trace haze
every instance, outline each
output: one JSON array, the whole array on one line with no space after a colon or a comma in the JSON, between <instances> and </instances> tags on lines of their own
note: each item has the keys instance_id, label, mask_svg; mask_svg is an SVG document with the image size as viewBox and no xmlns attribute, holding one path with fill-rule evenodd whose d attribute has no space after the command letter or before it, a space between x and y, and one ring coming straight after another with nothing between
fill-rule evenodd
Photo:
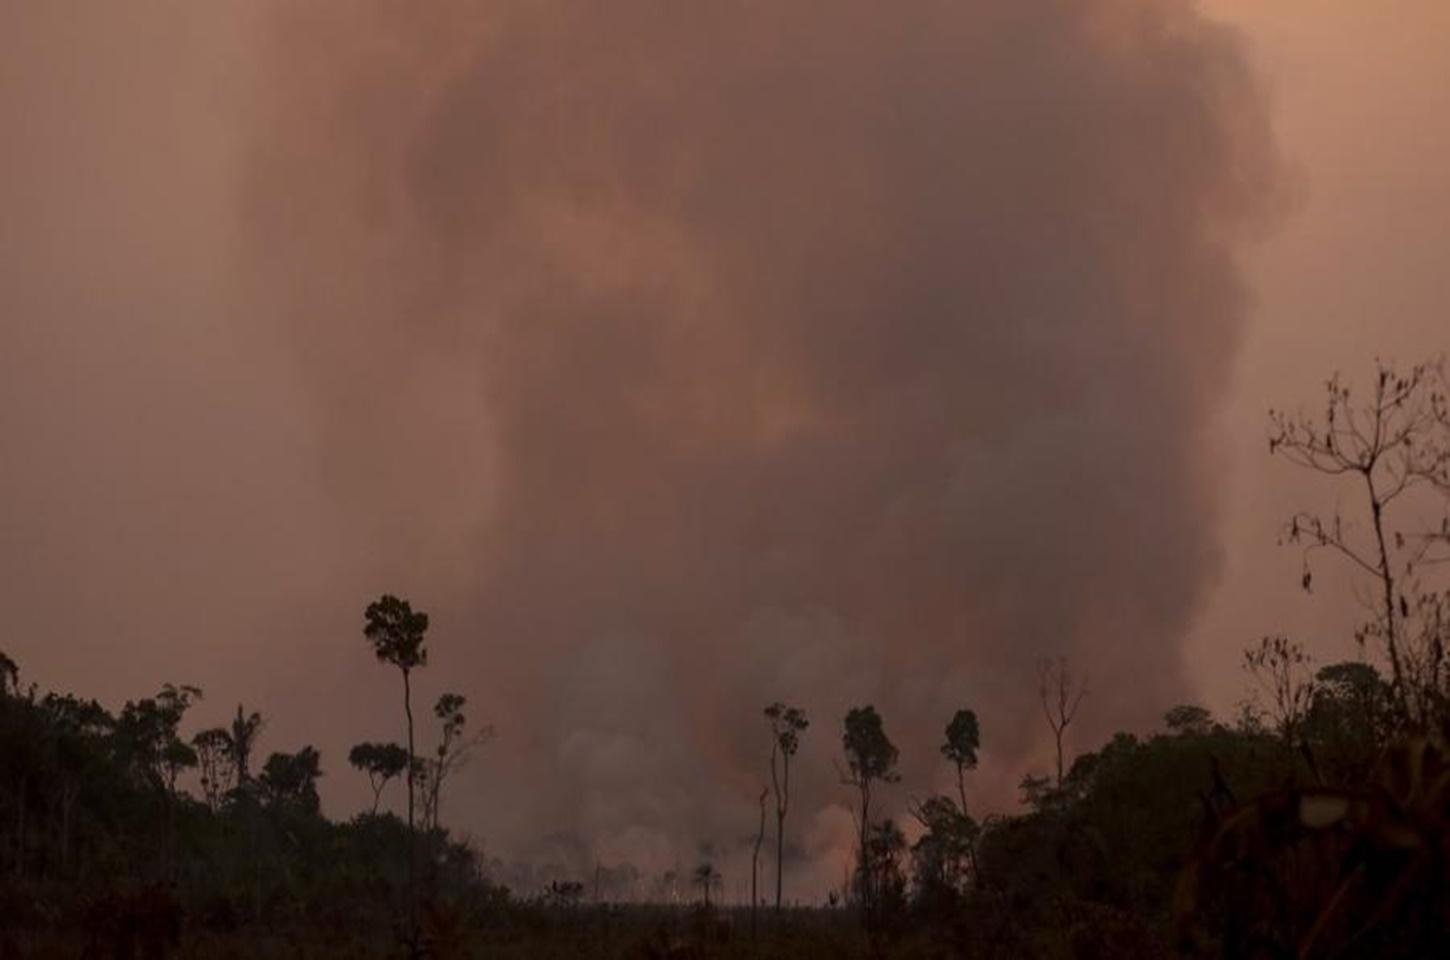
<instances>
[{"instance_id":1,"label":"haze","mask_svg":"<svg viewBox=\"0 0 1450 960\"><path fill-rule=\"evenodd\" d=\"M202 722L218 722L241 700L268 716L264 749L322 748L327 811L343 817L363 805L367 783L343 761L350 743L401 736L396 676L376 664L360 634L362 607L386 590L433 614L424 698L455 689L500 733L462 775L443 816L504 859L670 867L709 843L727 863L750 832L768 748L760 708L778 698L806 707L794 883L815 891L839 881L852 826L832 764L846 707L874 701L901 748L908 782L946 778L934 748L953 709L973 705L983 716L982 798L1005 807L1023 771L1047 767L1031 677L1038 657L1065 655L1091 684L1077 742L1153 724L1169 705L1196 700L1227 711L1242 692L1238 652L1262 632L1298 631L1330 653L1348 650L1348 616L1294 592L1299 560L1273 551L1276 525L1304 487L1263 452L1266 407L1311 401L1328 371L1362 372L1375 354L1413 360L1445 350L1450 207L1450 12L1437 0L1393 3L1122 0L796 4L455 0L430 4L155 3L33 3L0 7L0 458L0 587L10 651L29 680L117 703L153 693L158 677L203 686Z\"/></svg>"}]
</instances>

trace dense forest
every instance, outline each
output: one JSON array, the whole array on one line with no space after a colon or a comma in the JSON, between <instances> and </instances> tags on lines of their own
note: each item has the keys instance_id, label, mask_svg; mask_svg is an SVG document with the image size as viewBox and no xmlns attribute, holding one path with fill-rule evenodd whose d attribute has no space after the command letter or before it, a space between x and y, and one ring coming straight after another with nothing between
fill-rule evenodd
<instances>
[{"instance_id":1,"label":"dense forest","mask_svg":"<svg viewBox=\"0 0 1450 960\"><path fill-rule=\"evenodd\" d=\"M1318 563L1343 563L1352 573L1370 612L1356 634L1362 657L1320 665L1309 645L1284 635L1260 638L1243 655L1248 696L1231 718L1191 704L1169 706L1157 731L1117 734L1097 750L1068 757L1063 736L1091 698L1068 661L1042 661L1037 691L1023 704L1056 744L1049 775L1025 777L1018 812L979 817L969 799L984 730L969 704L944 721L939 743L894 743L878 710L863 704L840 718L838 764L859 828L854 872L823 907L787 906L781 871L790 813L790 771L813 719L783 702L764 707L759 805L748 906L721 906L716 866L702 861L681 882L692 902L610 902L586 876L513 890L491 877L477 849L451 836L439 817L450 776L492 732L469 724L463 697L446 693L430 705L413 703L412 672L426 666L428 617L404 599L383 595L365 609L361 633L373 655L398 675L402 743L358 743L345 759L372 787L372 808L343 823L322 816L316 791L324 760L313 746L260 755L266 719L239 704L226 724L196 729L202 691L173 683L114 712L78 695L38 691L11 657L0 652L0 957L752 956L1055 957L1361 957L1441 955L1450 939L1450 590L1450 422L1443 366L1379 367L1362 395L1333 377L1319 416L1271 413L1270 451L1309 473L1354 482L1335 514L1300 513L1287 521L1284 544L1303 553L1302 588L1312 591ZM908 804L909 823L884 816L883 787L898 782L898 750L939 752L958 789ZM406 816L380 811L388 789L403 791Z\"/></svg>"}]
</instances>

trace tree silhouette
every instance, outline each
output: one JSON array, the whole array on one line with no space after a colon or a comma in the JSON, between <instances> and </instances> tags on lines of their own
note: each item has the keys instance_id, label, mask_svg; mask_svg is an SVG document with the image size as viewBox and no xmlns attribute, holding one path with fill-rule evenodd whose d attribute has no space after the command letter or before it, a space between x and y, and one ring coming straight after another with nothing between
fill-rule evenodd
<instances>
[{"instance_id":1,"label":"tree silhouette","mask_svg":"<svg viewBox=\"0 0 1450 960\"><path fill-rule=\"evenodd\" d=\"M371 812L376 815L380 802L381 792L389 782L404 773L408 765L408 755L405 748L397 744L365 742L352 746L348 758L351 765L368 775L374 797Z\"/></svg>"},{"instance_id":2,"label":"tree silhouette","mask_svg":"<svg viewBox=\"0 0 1450 960\"><path fill-rule=\"evenodd\" d=\"M758 863L765 833L766 815L766 800L770 793L769 788L762 788L758 799L759 811L758 831L753 850L752 857L751 886L751 934L753 940L757 935L757 916L759 904L758 890Z\"/></svg>"},{"instance_id":3,"label":"tree silhouette","mask_svg":"<svg viewBox=\"0 0 1450 960\"><path fill-rule=\"evenodd\" d=\"M235 768L233 764L228 731L220 726L203 730L194 735L191 743L197 757L201 773L201 784L205 801L213 812L219 810L227 791L226 785L233 779Z\"/></svg>"},{"instance_id":4,"label":"tree silhouette","mask_svg":"<svg viewBox=\"0 0 1450 960\"><path fill-rule=\"evenodd\" d=\"M196 765L197 755L194 749L179 737L180 724L186 712L202 692L198 687L166 683L156 697L125 704L115 726L115 743L134 781L159 794L163 803L165 828L160 849L163 874L169 876L175 851L175 818L178 795L177 780L182 771Z\"/></svg>"},{"instance_id":5,"label":"tree silhouette","mask_svg":"<svg viewBox=\"0 0 1450 960\"><path fill-rule=\"evenodd\" d=\"M722 877L711 862L705 861L698 865L693 873L694 882L700 886L702 890L704 907L708 909L711 905L711 889L719 884Z\"/></svg>"},{"instance_id":6,"label":"tree silhouette","mask_svg":"<svg viewBox=\"0 0 1450 960\"><path fill-rule=\"evenodd\" d=\"M1056 752L1056 787L1062 788L1064 776L1064 733L1073 720L1087 691L1086 686L1072 675L1063 656L1056 659L1044 658L1038 664L1039 688L1039 698L1045 717L1054 737Z\"/></svg>"},{"instance_id":7,"label":"tree silhouette","mask_svg":"<svg viewBox=\"0 0 1450 960\"><path fill-rule=\"evenodd\" d=\"M1327 476L1352 478L1368 514L1369 536L1360 535L1338 510L1330 514L1299 512L1289 520L1286 540L1303 548L1302 586L1308 591L1312 585L1311 555L1324 549L1339 556L1374 585L1373 619L1356 634L1362 646L1371 639L1381 645L1391 667L1390 688L1395 718L1400 726L1423 725L1443 706L1450 667L1445 658L1450 614L1445 596L1415 583L1418 570L1450 561L1450 411L1443 365L1419 364L1401 374L1394 365L1376 361L1376 374L1368 399L1353 402L1350 387L1337 373L1327 381L1323 419L1270 410L1269 450L1298 466ZM1438 524L1394 528L1388 510L1418 493L1440 500ZM1426 503L1407 509L1409 516L1424 517Z\"/></svg>"},{"instance_id":8,"label":"tree silhouette","mask_svg":"<svg viewBox=\"0 0 1450 960\"><path fill-rule=\"evenodd\" d=\"M463 735L467 721L463 709L467 702L464 696L454 693L443 693L434 705L434 715L442 724L440 741L432 761L424 765L420 764L424 787L419 791L424 804L425 826L430 829L440 826L441 797L443 785L451 773L462 767L472 749L489 741L494 735L493 726L486 726L469 738Z\"/></svg>"},{"instance_id":9,"label":"tree silhouette","mask_svg":"<svg viewBox=\"0 0 1450 960\"><path fill-rule=\"evenodd\" d=\"M1203 736L1213 728L1213 718L1210 711L1200 706L1189 704L1180 704L1169 709L1164 716L1164 724L1170 732L1179 735Z\"/></svg>"},{"instance_id":10,"label":"tree silhouette","mask_svg":"<svg viewBox=\"0 0 1450 960\"><path fill-rule=\"evenodd\" d=\"M321 776L320 755L312 746L306 746L295 754L273 753L268 757L259 780L262 794L268 805L277 808L288 807L313 816L319 811L319 799L316 789L316 781Z\"/></svg>"},{"instance_id":11,"label":"tree silhouette","mask_svg":"<svg viewBox=\"0 0 1450 960\"><path fill-rule=\"evenodd\" d=\"M409 886L410 926L416 928L414 893L416 869L415 783L416 777L416 756L410 680L412 670L426 665L427 653L424 645L429 619L427 613L414 611L408 601L385 593L365 609L364 636L371 642L378 661L394 666L400 670L403 680L405 713L407 722L408 786L407 819L410 839L409 850Z\"/></svg>"},{"instance_id":12,"label":"tree silhouette","mask_svg":"<svg viewBox=\"0 0 1450 960\"><path fill-rule=\"evenodd\" d=\"M968 816L964 775L967 770L975 769L978 762L977 752L980 747L980 734L978 720L973 710L959 708L945 730L945 741L940 748L942 755L954 764L959 792L960 810L963 816Z\"/></svg>"},{"instance_id":13,"label":"tree silhouette","mask_svg":"<svg viewBox=\"0 0 1450 960\"><path fill-rule=\"evenodd\" d=\"M873 783L895 783L900 779L896 769L899 753L885 733L881 717L872 705L850 709L844 720L843 745L849 772L842 777L843 784L855 787L858 792L860 805L859 836L859 873L863 903L869 909L873 902L872 877L872 823L870 813Z\"/></svg>"},{"instance_id":14,"label":"tree silhouette","mask_svg":"<svg viewBox=\"0 0 1450 960\"><path fill-rule=\"evenodd\" d=\"M790 794L790 763L798 748L800 734L810 725L803 710L777 702L766 708L764 712L769 722L772 734L771 772L775 796L777 826L776 885L775 907L778 913L782 906L784 822L788 811Z\"/></svg>"},{"instance_id":15,"label":"tree silhouette","mask_svg":"<svg viewBox=\"0 0 1450 960\"><path fill-rule=\"evenodd\" d=\"M11 695L19 696L19 669L17 663L2 651L0 651L0 697Z\"/></svg>"},{"instance_id":16,"label":"tree silhouette","mask_svg":"<svg viewBox=\"0 0 1450 960\"><path fill-rule=\"evenodd\" d=\"M243 705L239 703L228 733L227 746L235 778L234 790L243 791L249 788L250 780L250 759L264 723L261 714L254 711L249 714L245 713Z\"/></svg>"},{"instance_id":17,"label":"tree silhouette","mask_svg":"<svg viewBox=\"0 0 1450 960\"><path fill-rule=\"evenodd\" d=\"M176 781L181 772L197 764L196 752L179 737L179 727L186 712L201 695L200 689L192 686L177 686L167 683L155 697L126 703L118 720L116 730L117 743L137 779L170 796L176 794Z\"/></svg>"},{"instance_id":18,"label":"tree silhouette","mask_svg":"<svg viewBox=\"0 0 1450 960\"><path fill-rule=\"evenodd\" d=\"M914 806L911 812L925 830L911 850L918 897L925 906L938 912L955 907L959 896L965 891L967 877L976 876L975 845L978 830L975 822L961 811L953 800L945 796L934 796Z\"/></svg>"},{"instance_id":19,"label":"tree silhouette","mask_svg":"<svg viewBox=\"0 0 1450 960\"><path fill-rule=\"evenodd\" d=\"M1244 668L1251 676L1262 694L1268 698L1270 711L1276 728L1285 745L1292 748L1301 743L1301 727L1314 698L1315 682L1308 669L1312 659L1300 644L1280 635L1263 637L1258 645L1247 650L1244 656Z\"/></svg>"}]
</instances>

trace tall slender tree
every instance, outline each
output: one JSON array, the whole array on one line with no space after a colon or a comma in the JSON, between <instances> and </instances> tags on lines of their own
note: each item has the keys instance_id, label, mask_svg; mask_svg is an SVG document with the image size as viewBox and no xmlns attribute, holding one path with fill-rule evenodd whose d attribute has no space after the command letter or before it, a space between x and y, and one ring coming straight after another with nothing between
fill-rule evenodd
<instances>
[{"instance_id":1,"label":"tall slender tree","mask_svg":"<svg viewBox=\"0 0 1450 960\"><path fill-rule=\"evenodd\" d=\"M441 723L441 735L434 759L420 766L426 780L419 792L424 804L424 828L431 829L438 827L440 823L442 788L449 775L464 765L472 749L490 741L495 733L492 725L487 725L470 736L465 736L466 717L463 711L467 701L464 696L454 693L443 693L434 706L434 714Z\"/></svg>"},{"instance_id":2,"label":"tall slender tree","mask_svg":"<svg viewBox=\"0 0 1450 960\"><path fill-rule=\"evenodd\" d=\"M762 788L758 799L759 811L758 831L754 846L752 857L751 886L751 935L754 940L757 935L757 915L759 906L758 885L758 863L765 833L766 815L766 801L770 792L769 788Z\"/></svg>"},{"instance_id":3,"label":"tall slender tree","mask_svg":"<svg viewBox=\"0 0 1450 960\"><path fill-rule=\"evenodd\" d=\"M843 746L849 770L842 778L842 782L857 789L860 802L859 839L859 878L862 903L869 910L873 904L871 849L872 826L870 813L873 785L878 782L893 783L900 779L896 769L899 752L886 735L881 717L872 705L850 709L844 721Z\"/></svg>"},{"instance_id":4,"label":"tall slender tree","mask_svg":"<svg viewBox=\"0 0 1450 960\"><path fill-rule=\"evenodd\" d=\"M959 708L945 730L945 741L940 748L942 753L955 767L959 792L960 810L963 816L968 815L965 787L965 771L976 768L978 761L977 751L980 747L980 734L978 720L973 710Z\"/></svg>"},{"instance_id":5,"label":"tall slender tree","mask_svg":"<svg viewBox=\"0 0 1450 960\"><path fill-rule=\"evenodd\" d=\"M810 725L803 710L776 701L764 710L772 735L771 774L774 791L777 824L776 879L775 907L778 912L782 907L784 822L788 811L790 795L790 763L798 748L800 734Z\"/></svg>"},{"instance_id":6,"label":"tall slender tree","mask_svg":"<svg viewBox=\"0 0 1450 960\"><path fill-rule=\"evenodd\" d=\"M411 704L411 688L410 679L412 671L427 664L425 638L429 623L429 616L421 611L414 611L409 602L389 594L384 594L365 609L364 636L371 644L378 660L399 669L403 680L408 752L407 778L408 790L407 816L409 831L409 895L410 927L416 927L415 899L416 857L415 812L415 780L416 774L414 720Z\"/></svg>"},{"instance_id":7,"label":"tall slender tree","mask_svg":"<svg viewBox=\"0 0 1450 960\"><path fill-rule=\"evenodd\" d=\"M980 743L980 728L975 712L966 708L957 710L945 731L945 739L940 751L955 767L957 781L960 819L954 822L939 815L923 820L928 830L942 836L953 836L956 846L964 846L973 876L980 882L977 869L975 842L976 827L969 814L965 790L965 772L976 768ZM954 836L946 828L953 823L957 829Z\"/></svg>"}]
</instances>

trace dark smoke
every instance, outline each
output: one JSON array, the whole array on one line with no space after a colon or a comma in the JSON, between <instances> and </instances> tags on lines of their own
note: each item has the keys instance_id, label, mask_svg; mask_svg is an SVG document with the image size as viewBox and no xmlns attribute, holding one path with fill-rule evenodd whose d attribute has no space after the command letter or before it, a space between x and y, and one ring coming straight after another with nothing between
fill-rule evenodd
<instances>
[{"instance_id":1,"label":"dark smoke","mask_svg":"<svg viewBox=\"0 0 1450 960\"><path fill-rule=\"evenodd\" d=\"M1234 34L1167 0L842 3L479 2L273 6L251 19L253 92L239 109L241 180L233 313L261 376L300 378L319 465L305 496L266 515L280 529L308 516L297 537L316 585L249 601L278 615L250 641L300 670L348 657L358 664L268 690L311 690L331 757L350 740L395 729L395 691L354 634L363 604L382 589L406 593L436 617L431 689L458 688L501 730L450 798L445 816L512 857L565 847L577 860L690 866L701 843L729 853L750 830L768 749L760 709L775 698L804 705L815 722L802 743L794 823L802 895L838 882L851 827L834 771L840 717L852 703L876 702L903 752L905 780L919 796L940 779L939 732L958 705L979 709L988 750L978 794L1002 804L1026 765L1045 766L1032 669L1039 657L1065 654L1092 687L1074 742L1148 722L1191 694L1179 647L1219 563L1211 418L1224 388L1245 312L1233 252L1273 207L1275 162L1263 103ZM335 758L328 769L334 796L351 795L350 775Z\"/></svg>"}]
</instances>

